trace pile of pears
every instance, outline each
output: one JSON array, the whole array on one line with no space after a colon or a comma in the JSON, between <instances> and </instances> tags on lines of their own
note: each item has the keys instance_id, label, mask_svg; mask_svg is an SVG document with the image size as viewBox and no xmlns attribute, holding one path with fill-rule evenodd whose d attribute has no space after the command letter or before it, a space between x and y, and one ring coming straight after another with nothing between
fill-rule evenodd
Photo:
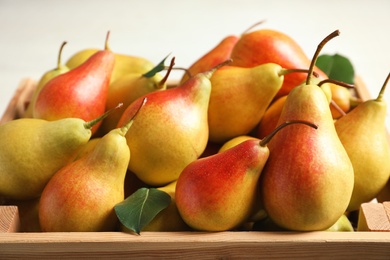
<instances>
[{"instance_id":1,"label":"pile of pears","mask_svg":"<svg viewBox=\"0 0 390 260\"><path fill-rule=\"evenodd\" d=\"M169 194L172 202L144 227L143 231L231 231L235 230L354 231L353 222L347 217L359 210L361 204L377 198L388 200L383 194L389 194L390 160L390 147L385 122L387 108L383 97L389 76L387 77L377 98L358 102L350 85L331 80L315 63L323 47L340 33L337 29L322 40L312 58L308 58L298 43L286 34L276 30L251 28L239 36L229 35L192 64L174 86L167 83L170 73L175 67L175 57L167 67L162 63L157 64L143 57L116 53L110 49L108 31L103 49L86 49L74 54L64 65L61 61L61 54L66 42L61 45L56 67L43 74L22 116L0 125L0 204L18 205L23 230L31 232L93 232L126 230L115 215L114 207L142 187L156 188Z\"/></svg>"}]
</instances>

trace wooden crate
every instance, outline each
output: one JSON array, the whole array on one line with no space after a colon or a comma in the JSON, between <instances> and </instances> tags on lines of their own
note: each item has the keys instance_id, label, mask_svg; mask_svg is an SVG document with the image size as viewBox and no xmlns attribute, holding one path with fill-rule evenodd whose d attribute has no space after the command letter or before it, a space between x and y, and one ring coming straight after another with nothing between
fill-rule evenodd
<instances>
[{"instance_id":1,"label":"wooden crate","mask_svg":"<svg viewBox=\"0 0 390 260\"><path fill-rule=\"evenodd\" d=\"M390 259L390 232L382 232L390 230L390 202L382 203L366 203L362 205L359 221L366 231L352 232L268 232L246 231L211 232L141 232L141 236L120 232L91 232L87 233L71 232L56 233L30 232L20 232L18 208L14 206L0 206L0 259L29 258L49 259L102 258L117 259L124 258L147 259L153 258L170 259L174 258L183 259L241 259L245 258L310 259ZM4 115L0 120L0 124L18 117L24 111L25 103L31 96L36 81L29 79L25 79L20 84ZM364 100L370 98L370 94L358 78L356 89L358 97Z\"/></svg>"}]
</instances>

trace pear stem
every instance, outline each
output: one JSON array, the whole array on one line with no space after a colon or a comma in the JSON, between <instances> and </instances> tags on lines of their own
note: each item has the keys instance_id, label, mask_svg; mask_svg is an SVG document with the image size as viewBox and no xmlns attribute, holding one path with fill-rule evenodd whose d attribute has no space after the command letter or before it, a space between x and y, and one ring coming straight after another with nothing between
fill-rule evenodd
<instances>
[{"instance_id":1,"label":"pear stem","mask_svg":"<svg viewBox=\"0 0 390 260\"><path fill-rule=\"evenodd\" d=\"M218 64L212 68L208 71L204 72L204 75L208 78L210 78L214 72L220 68L229 64L234 60L231 59L227 59L229 60L226 60Z\"/></svg>"},{"instance_id":2,"label":"pear stem","mask_svg":"<svg viewBox=\"0 0 390 260\"><path fill-rule=\"evenodd\" d=\"M330 34L321 41L317 48L312 60L311 61L309 69L309 73L306 80L306 85L310 85L311 83L311 77L314 70L314 67L316 63L318 57L322 49L326 43L335 37L340 35L340 31L338 30L336 30Z\"/></svg>"},{"instance_id":3,"label":"pear stem","mask_svg":"<svg viewBox=\"0 0 390 260\"><path fill-rule=\"evenodd\" d=\"M62 52L64 47L67 43L65 40L60 47L59 54L58 52L57 65L57 70L58 68L59 70L62 65L61 56L62 58Z\"/></svg>"},{"instance_id":4,"label":"pear stem","mask_svg":"<svg viewBox=\"0 0 390 260\"><path fill-rule=\"evenodd\" d=\"M90 129L99 122L103 120L105 118L115 110L123 106L123 103L119 103L117 106L105 112L105 113L98 117L90 121L84 123L84 127L87 129Z\"/></svg>"},{"instance_id":5,"label":"pear stem","mask_svg":"<svg viewBox=\"0 0 390 260\"><path fill-rule=\"evenodd\" d=\"M183 67L173 67L172 70L183 70L189 79L190 77L191 79L192 75L188 69ZM167 66L165 66L164 69L166 69L166 70L170 68Z\"/></svg>"},{"instance_id":6,"label":"pear stem","mask_svg":"<svg viewBox=\"0 0 390 260\"><path fill-rule=\"evenodd\" d=\"M279 76L283 76L287 74L294 73L309 73L309 69L283 69L281 70L280 70L278 74ZM319 75L318 73L313 71L313 74L316 78L320 76Z\"/></svg>"},{"instance_id":7,"label":"pear stem","mask_svg":"<svg viewBox=\"0 0 390 260\"><path fill-rule=\"evenodd\" d=\"M161 80L157 86L158 89L161 89L162 87L166 82L172 70L174 65L175 65L175 58L174 56L171 60L171 61L166 74L162 80Z\"/></svg>"},{"instance_id":8,"label":"pear stem","mask_svg":"<svg viewBox=\"0 0 390 260\"><path fill-rule=\"evenodd\" d=\"M110 50L109 43L110 31L108 31L106 35L105 44L104 49L106 50Z\"/></svg>"},{"instance_id":9,"label":"pear stem","mask_svg":"<svg viewBox=\"0 0 390 260\"><path fill-rule=\"evenodd\" d=\"M264 23L266 20L262 20L252 25L244 31L241 35L243 35L247 33L255 27L259 25Z\"/></svg>"},{"instance_id":10,"label":"pear stem","mask_svg":"<svg viewBox=\"0 0 390 260\"><path fill-rule=\"evenodd\" d=\"M332 83L343 87L350 88L354 88L354 85L353 84L349 84L344 82L332 79L325 79L318 83L318 86L320 86L326 83Z\"/></svg>"},{"instance_id":11,"label":"pear stem","mask_svg":"<svg viewBox=\"0 0 390 260\"><path fill-rule=\"evenodd\" d=\"M121 127L121 132L123 136L125 136L127 132L133 123L135 118L138 114L141 109L147 101L147 97L144 97L142 102L141 103L139 107L135 113L127 123Z\"/></svg>"},{"instance_id":12,"label":"pear stem","mask_svg":"<svg viewBox=\"0 0 390 260\"><path fill-rule=\"evenodd\" d=\"M278 126L269 134L260 141L260 146L265 147L273 137L276 133L277 133L283 128L288 125L295 124L304 124L316 129L319 127L315 124L304 120L290 120L292 121L287 121L283 123Z\"/></svg>"},{"instance_id":13,"label":"pear stem","mask_svg":"<svg viewBox=\"0 0 390 260\"><path fill-rule=\"evenodd\" d=\"M376 100L378 101L382 100L388 81L389 83L390 77L390 73L389 73L383 84L379 94Z\"/></svg>"}]
</instances>

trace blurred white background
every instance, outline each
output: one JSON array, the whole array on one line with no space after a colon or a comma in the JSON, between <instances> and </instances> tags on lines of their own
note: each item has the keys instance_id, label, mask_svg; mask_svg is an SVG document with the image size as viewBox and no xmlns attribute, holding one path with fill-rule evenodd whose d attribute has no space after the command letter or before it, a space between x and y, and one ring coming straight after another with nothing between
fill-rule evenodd
<instances>
[{"instance_id":1,"label":"blurred white background","mask_svg":"<svg viewBox=\"0 0 390 260\"><path fill-rule=\"evenodd\" d=\"M339 53L350 58L355 67L356 73L362 77L372 96L376 97L390 69L390 36L388 27L390 26L390 0L329 0L325 1L251 0L208 0L190 1L168 0L147 0L143 1L127 0L94 1L90 0L79 1L75 0L0 0L0 116L5 109L21 79L27 77L38 79L46 71L56 66L58 49L63 40L68 42L63 52L63 62L75 52L85 48L94 47L103 48L106 31L111 30L110 43L111 48L114 52L143 56L158 64L169 52L176 57L176 66L187 67L226 36L232 34L238 35L254 23L265 19L266 23L260 27L279 30L293 37L303 48L308 56L312 56L319 42L327 35L336 29L341 30L341 35L327 44L322 52L330 54ZM384 98L390 103L390 86Z\"/></svg>"}]
</instances>

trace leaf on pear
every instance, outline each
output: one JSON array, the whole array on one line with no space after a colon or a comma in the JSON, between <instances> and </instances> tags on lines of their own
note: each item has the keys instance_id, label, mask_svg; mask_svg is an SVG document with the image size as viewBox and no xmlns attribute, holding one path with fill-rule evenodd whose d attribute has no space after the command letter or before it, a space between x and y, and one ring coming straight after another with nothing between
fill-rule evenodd
<instances>
[{"instance_id":1,"label":"leaf on pear","mask_svg":"<svg viewBox=\"0 0 390 260\"><path fill-rule=\"evenodd\" d=\"M140 188L135 192L123 201L115 205L114 209L119 220L125 227L139 234L143 227L145 227L159 212L167 207L171 203L171 198L169 194L163 191L159 190L155 188Z\"/></svg>"},{"instance_id":2,"label":"leaf on pear","mask_svg":"<svg viewBox=\"0 0 390 260\"><path fill-rule=\"evenodd\" d=\"M144 74L143 73L143 77L150 78L154 76L158 73L165 69L165 62L169 55L167 55L162 61L149 71Z\"/></svg>"},{"instance_id":3,"label":"leaf on pear","mask_svg":"<svg viewBox=\"0 0 390 260\"><path fill-rule=\"evenodd\" d=\"M351 61L346 57L342 55L338 54L331 55L327 54L323 54L318 57L316 64L316 66L320 68L329 78L350 84L354 84L354 78L355 74L353 65Z\"/></svg>"}]
</instances>

